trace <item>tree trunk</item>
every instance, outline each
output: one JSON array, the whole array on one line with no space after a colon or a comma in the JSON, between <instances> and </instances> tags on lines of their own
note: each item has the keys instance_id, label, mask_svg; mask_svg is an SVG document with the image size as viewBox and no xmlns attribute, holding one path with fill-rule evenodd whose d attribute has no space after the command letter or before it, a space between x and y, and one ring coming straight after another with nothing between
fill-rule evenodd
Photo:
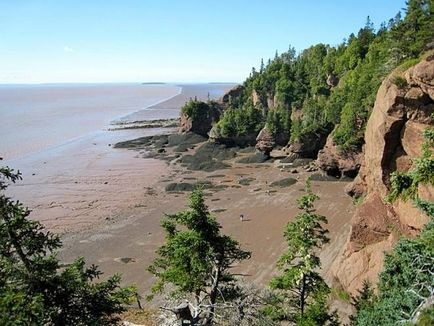
<instances>
[{"instance_id":1,"label":"tree trunk","mask_svg":"<svg viewBox=\"0 0 434 326\"><path fill-rule=\"evenodd\" d=\"M7 226L8 228L8 234L14 247L28 274L31 275L32 273L31 265L29 260L28 260L21 247L21 244L19 240L14 233L10 230L9 226Z\"/></svg>"},{"instance_id":2,"label":"tree trunk","mask_svg":"<svg viewBox=\"0 0 434 326\"><path fill-rule=\"evenodd\" d=\"M210 295L210 308L208 312L203 325L205 326L206 325L207 326L212 324L214 318L215 306L217 298L219 281L220 279L220 269L216 266L213 275L214 273L214 278L211 286Z\"/></svg>"}]
</instances>

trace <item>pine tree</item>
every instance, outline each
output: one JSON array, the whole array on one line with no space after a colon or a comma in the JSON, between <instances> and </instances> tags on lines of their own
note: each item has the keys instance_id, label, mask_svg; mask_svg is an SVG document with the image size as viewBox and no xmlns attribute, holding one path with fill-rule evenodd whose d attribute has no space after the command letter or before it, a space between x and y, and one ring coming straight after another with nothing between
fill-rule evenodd
<instances>
[{"instance_id":1,"label":"pine tree","mask_svg":"<svg viewBox=\"0 0 434 326\"><path fill-rule=\"evenodd\" d=\"M174 286L174 293L180 293L191 300L194 307L189 318L192 325L209 325L213 322L216 306L219 299L230 299L222 297L225 287L233 285L235 279L229 270L233 263L250 258L250 253L241 249L238 242L230 237L220 233L221 226L210 214L204 200L202 190L194 190L189 197L189 209L175 214L167 215L162 224L166 234L166 242L157 250L157 257L148 269L151 273L155 275L158 279L152 290L154 294L162 291L167 284Z\"/></svg>"},{"instance_id":2,"label":"pine tree","mask_svg":"<svg viewBox=\"0 0 434 326\"><path fill-rule=\"evenodd\" d=\"M285 229L284 236L288 244L288 249L279 259L277 267L281 271L281 275L274 277L270 283L271 288L281 294L281 309L280 318L288 320L299 325L323 325L336 322L335 317L327 312L327 296L330 290L326 283L318 273L318 269L321 265L317 252L325 244L329 242L328 231L321 225L328 222L326 217L315 213L314 203L319 197L311 191L309 182L306 188L307 193L297 200L298 206L301 211L292 222L288 223Z\"/></svg>"},{"instance_id":3,"label":"pine tree","mask_svg":"<svg viewBox=\"0 0 434 326\"><path fill-rule=\"evenodd\" d=\"M61 242L59 237L45 230L41 223L29 219L30 210L18 201L14 201L3 193L11 181L13 183L21 179L21 174L3 166L0 171L0 325L83 325L110 324L117 321L112 316L124 310L122 304L128 302L133 292L132 288L119 288L120 276L114 276L103 282L94 282L102 273L94 266L86 267L83 259L79 258L66 267L62 265L56 256L56 251L61 248Z\"/></svg>"}]
</instances>

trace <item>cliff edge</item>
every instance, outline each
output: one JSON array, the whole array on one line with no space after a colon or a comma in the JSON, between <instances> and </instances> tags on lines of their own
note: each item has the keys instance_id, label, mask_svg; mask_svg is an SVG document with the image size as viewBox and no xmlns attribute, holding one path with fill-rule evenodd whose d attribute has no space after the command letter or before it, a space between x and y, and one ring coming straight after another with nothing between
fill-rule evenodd
<instances>
[{"instance_id":1,"label":"cliff edge","mask_svg":"<svg viewBox=\"0 0 434 326\"><path fill-rule=\"evenodd\" d=\"M378 91L376 101L365 131L365 144L363 150L361 167L358 175L347 192L364 199L362 203L357 209L352 219L351 231L342 255L333 265L332 272L335 279L350 293L355 294L366 278L375 284L382 269L384 253L390 251L401 235L415 236L429 219L413 206L411 202L397 201L392 204L386 202L385 198L389 190L390 174L395 171L405 172L411 169L413 159L420 156L423 139L423 130L434 125L434 54L404 72L396 71L385 79ZM421 186L418 190L421 198L434 201L434 187Z\"/></svg>"}]
</instances>

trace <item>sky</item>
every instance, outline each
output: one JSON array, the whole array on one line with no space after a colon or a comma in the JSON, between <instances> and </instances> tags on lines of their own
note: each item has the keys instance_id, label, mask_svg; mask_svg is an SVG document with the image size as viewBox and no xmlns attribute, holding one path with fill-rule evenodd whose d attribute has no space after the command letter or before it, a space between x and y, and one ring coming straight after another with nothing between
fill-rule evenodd
<instances>
[{"instance_id":1,"label":"sky","mask_svg":"<svg viewBox=\"0 0 434 326\"><path fill-rule=\"evenodd\" d=\"M352 32L356 33L365 23L368 15L377 28L381 22L386 22L405 6L405 0L217 0L0 0L0 83L116 82L241 82L247 77L253 66L258 67L261 59L273 58L276 51L283 53L291 45L299 51L318 43L337 45Z\"/></svg>"}]
</instances>

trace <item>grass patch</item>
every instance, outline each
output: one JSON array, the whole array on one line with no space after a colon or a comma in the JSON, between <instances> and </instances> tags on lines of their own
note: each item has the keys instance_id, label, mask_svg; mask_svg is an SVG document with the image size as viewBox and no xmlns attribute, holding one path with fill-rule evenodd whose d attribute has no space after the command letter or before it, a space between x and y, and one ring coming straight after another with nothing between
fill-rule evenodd
<instances>
[{"instance_id":1,"label":"grass patch","mask_svg":"<svg viewBox=\"0 0 434 326\"><path fill-rule=\"evenodd\" d=\"M351 295L343 289L338 287L333 287L331 288L331 292L330 294L333 299L335 299L346 302L350 303L351 301Z\"/></svg>"},{"instance_id":2,"label":"grass patch","mask_svg":"<svg viewBox=\"0 0 434 326\"><path fill-rule=\"evenodd\" d=\"M404 90L408 87L408 85L407 80L403 77L398 75L391 77L391 82L399 88L397 89Z\"/></svg>"},{"instance_id":3,"label":"grass patch","mask_svg":"<svg viewBox=\"0 0 434 326\"><path fill-rule=\"evenodd\" d=\"M357 197L353 197L353 200L352 201L354 206L359 207L357 206L361 206L364 201L365 197L364 195Z\"/></svg>"}]
</instances>

